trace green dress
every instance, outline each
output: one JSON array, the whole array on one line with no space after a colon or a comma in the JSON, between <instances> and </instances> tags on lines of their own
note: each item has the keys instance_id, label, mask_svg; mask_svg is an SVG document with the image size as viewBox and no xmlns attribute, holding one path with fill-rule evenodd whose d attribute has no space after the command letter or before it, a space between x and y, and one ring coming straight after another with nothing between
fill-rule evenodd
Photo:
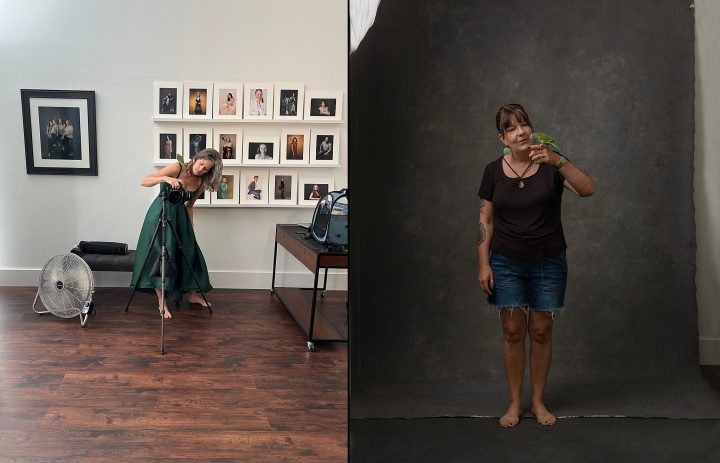
<instances>
[{"instance_id":1,"label":"green dress","mask_svg":"<svg viewBox=\"0 0 720 463\"><path fill-rule=\"evenodd\" d=\"M166 297L171 300L181 300L183 293L201 290L206 293L212 289L204 257L197 243L191 221L184 203L192 198L193 192L186 192L182 202L178 205L167 201L166 207L169 223L166 229L166 245L169 258L177 270L177 275L172 277L166 277L165 287L166 291ZM150 250L150 244L161 217L163 204L161 195L155 198L146 215L138 241L130 286L135 288L139 291L150 292L154 293L154 288L161 288L161 277L150 276L152 269L160 255L162 226L158 229L158 234ZM164 182L161 186L161 191L170 191L170 185ZM175 235L170 228L171 224L183 247L181 252ZM142 267L149 252L147 263ZM192 271L196 274L194 279Z\"/></svg>"}]
</instances>

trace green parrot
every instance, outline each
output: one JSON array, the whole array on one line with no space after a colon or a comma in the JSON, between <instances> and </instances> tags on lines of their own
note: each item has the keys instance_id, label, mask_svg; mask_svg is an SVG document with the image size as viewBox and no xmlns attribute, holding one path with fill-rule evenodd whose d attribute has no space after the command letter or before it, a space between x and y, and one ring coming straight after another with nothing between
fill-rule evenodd
<instances>
[{"instance_id":1,"label":"green parrot","mask_svg":"<svg viewBox=\"0 0 720 463\"><path fill-rule=\"evenodd\" d=\"M556 149L557 151L562 152L561 148L559 146L556 142L550 135L543 133L537 132L531 134L532 138L537 140L541 144L548 145Z\"/></svg>"}]
</instances>

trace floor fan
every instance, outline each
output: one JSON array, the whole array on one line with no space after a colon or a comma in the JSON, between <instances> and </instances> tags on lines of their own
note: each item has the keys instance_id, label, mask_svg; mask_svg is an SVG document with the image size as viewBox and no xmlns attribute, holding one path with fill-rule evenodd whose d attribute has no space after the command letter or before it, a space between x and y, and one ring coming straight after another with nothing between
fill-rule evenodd
<instances>
[{"instance_id":1,"label":"floor fan","mask_svg":"<svg viewBox=\"0 0 720 463\"><path fill-rule=\"evenodd\" d=\"M40 274L38 290L32 308L37 314L51 313L62 318L80 317L80 324L84 327L90 312L94 310L92 302L92 295L94 291L94 283L92 271L84 260L75 254L69 253L55 256L46 263ZM39 298L46 310L37 310L36 305Z\"/></svg>"}]
</instances>

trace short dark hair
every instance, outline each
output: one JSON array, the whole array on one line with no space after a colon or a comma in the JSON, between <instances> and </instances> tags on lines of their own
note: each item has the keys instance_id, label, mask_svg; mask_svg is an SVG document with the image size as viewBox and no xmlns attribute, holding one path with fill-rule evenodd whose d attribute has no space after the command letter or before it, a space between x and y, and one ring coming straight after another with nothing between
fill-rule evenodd
<instances>
[{"instance_id":1,"label":"short dark hair","mask_svg":"<svg viewBox=\"0 0 720 463\"><path fill-rule=\"evenodd\" d=\"M525 123L532 128L532 124L526 111L520 104L506 104L499 108L496 115L496 126L499 133L503 135L512 124L514 120L520 123Z\"/></svg>"}]
</instances>

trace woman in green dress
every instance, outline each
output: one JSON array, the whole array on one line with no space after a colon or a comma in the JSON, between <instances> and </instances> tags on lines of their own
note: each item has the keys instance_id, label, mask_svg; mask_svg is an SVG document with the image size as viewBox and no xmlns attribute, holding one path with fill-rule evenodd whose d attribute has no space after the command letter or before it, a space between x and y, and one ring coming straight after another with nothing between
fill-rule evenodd
<instances>
[{"instance_id":1,"label":"woman in green dress","mask_svg":"<svg viewBox=\"0 0 720 463\"><path fill-rule=\"evenodd\" d=\"M174 232L168 226L166 234L166 247L170 261L178 271L175 276L165 278L166 299L181 300L183 293L190 292L189 302L208 307L199 291L207 292L212 289L204 258L195 238L192 223L192 207L199 196L209 188L217 188L222 174L222 160L218 151L209 148L199 152L186 163L178 162L167 166L143 178L141 186L150 187L160 184L162 193L181 187L185 190L185 195L178 204L166 201L167 216ZM158 298L159 309L165 318L173 318L166 304L162 308L162 282L160 276L151 276L152 270L160 255L162 226L158 230L163 206L163 199L159 195L151 205L148 211L139 237L131 282L131 286L140 291L155 292ZM152 242L156 229L159 233L154 242Z\"/></svg>"}]
</instances>

